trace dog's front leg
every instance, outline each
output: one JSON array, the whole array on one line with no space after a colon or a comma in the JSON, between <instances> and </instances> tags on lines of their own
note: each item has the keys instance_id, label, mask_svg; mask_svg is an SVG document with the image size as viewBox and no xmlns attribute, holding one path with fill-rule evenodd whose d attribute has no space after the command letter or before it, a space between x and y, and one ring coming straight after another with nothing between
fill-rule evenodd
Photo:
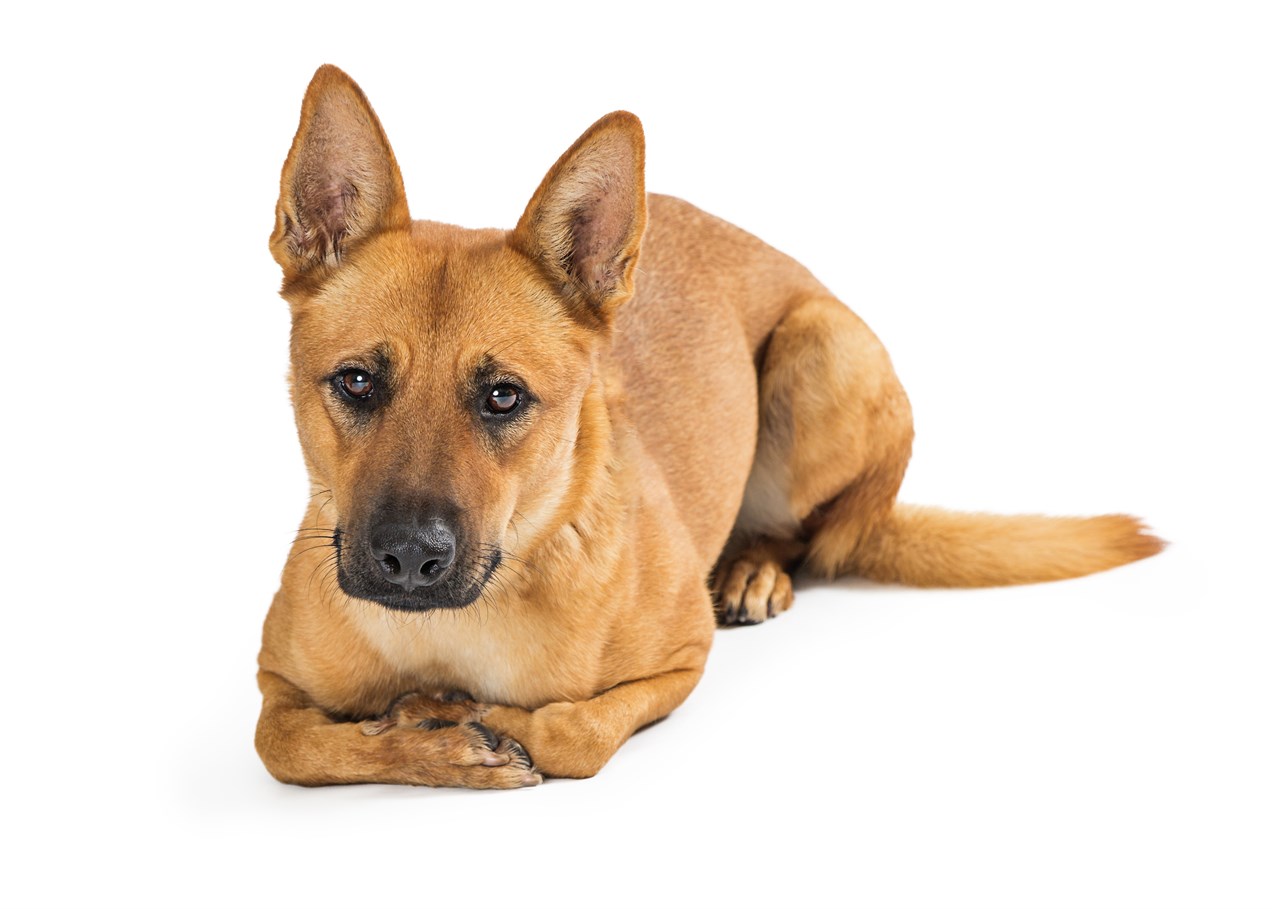
<instances>
[{"instance_id":1,"label":"dog's front leg","mask_svg":"<svg viewBox=\"0 0 1272 909\"><path fill-rule=\"evenodd\" d=\"M261 670L257 677L264 699L256 735L256 747L269 772L282 782L310 785L375 782L477 788L514 788L535 784L541 780L523 750L513 739L496 737L486 726L476 722L446 723L431 721L415 726L400 725L376 735L365 734L361 723L337 722L310 701L304 692L277 674Z\"/></svg>"},{"instance_id":2,"label":"dog's front leg","mask_svg":"<svg viewBox=\"0 0 1272 909\"><path fill-rule=\"evenodd\" d=\"M617 685L586 701L551 703L534 710L503 706L491 706L483 718L491 727L524 743L539 770L550 776L576 778L586 778L595 775L634 732L668 714L683 702L702 676L702 666L691 669L673 670L654 676Z\"/></svg>"}]
</instances>

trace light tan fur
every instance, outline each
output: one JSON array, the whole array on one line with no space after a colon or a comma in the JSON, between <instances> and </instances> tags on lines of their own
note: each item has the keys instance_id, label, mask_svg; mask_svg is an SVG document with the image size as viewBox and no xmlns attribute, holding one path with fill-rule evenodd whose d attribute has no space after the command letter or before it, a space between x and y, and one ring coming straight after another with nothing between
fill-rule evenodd
<instances>
[{"instance_id":1,"label":"light tan fur","mask_svg":"<svg viewBox=\"0 0 1272 909\"><path fill-rule=\"evenodd\" d=\"M677 199L644 193L644 137L636 117L619 112L599 120L550 170L514 231L473 231L410 219L396 159L364 95L344 73L327 65L312 80L284 170L271 249L284 271L283 295L292 307L292 388L297 424L314 492L265 626L258 678L264 698L256 745L269 771L281 780L309 785L367 781L502 788L534 784L546 775L582 777L596 773L629 735L679 706L700 678L716 624L755 623L790 608L793 566L921 585L1007 584L1076 576L1147 556L1162 545L1131 518L998 517L895 506L912 438L909 404L884 350L870 330L797 263L744 232ZM453 504L460 558L494 566L473 601L406 612L349 594L338 569L362 557L385 502ZM508 380L524 391L525 414L493 429L467 388ZM375 406L348 403L333 384L350 362L377 373Z\"/></svg>"}]
</instances>

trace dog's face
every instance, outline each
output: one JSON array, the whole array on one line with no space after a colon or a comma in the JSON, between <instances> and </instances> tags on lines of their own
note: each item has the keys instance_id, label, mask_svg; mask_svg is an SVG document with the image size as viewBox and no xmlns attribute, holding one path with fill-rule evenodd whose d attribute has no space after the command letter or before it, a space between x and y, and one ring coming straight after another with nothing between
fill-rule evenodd
<instances>
[{"instance_id":1,"label":"dog's face","mask_svg":"<svg viewBox=\"0 0 1272 909\"><path fill-rule=\"evenodd\" d=\"M348 595L404 611L462 607L479 599L502 563L548 530L569 502L585 403L593 387L595 361L613 309L632 294L632 275L644 222L641 133L635 117L613 114L589 130L546 177L514 232L468 230L409 220L397 165L376 117L358 88L339 69L323 67L309 86L297 135L285 166L271 250L284 269L284 295L292 305L292 391L300 438L314 485L327 504L319 514L335 536L338 582Z\"/></svg>"},{"instance_id":2,"label":"dog's face","mask_svg":"<svg viewBox=\"0 0 1272 909\"><path fill-rule=\"evenodd\" d=\"M571 456L583 397L590 382L594 333L571 319L527 261L505 248L502 237L464 236L442 229L377 237L348 259L318 291L296 308L292 347L293 394L303 446L316 482L331 491L331 511L338 515L338 579L347 594L404 610L473 603L497 568L506 548L551 516L553 498L569 488Z\"/></svg>"}]
</instances>

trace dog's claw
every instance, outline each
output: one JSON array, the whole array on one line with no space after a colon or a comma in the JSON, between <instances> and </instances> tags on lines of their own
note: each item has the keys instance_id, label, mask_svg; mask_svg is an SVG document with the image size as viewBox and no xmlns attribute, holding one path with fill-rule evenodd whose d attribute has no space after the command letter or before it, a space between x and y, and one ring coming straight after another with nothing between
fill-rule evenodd
<instances>
[{"instance_id":1,"label":"dog's claw","mask_svg":"<svg viewBox=\"0 0 1272 909\"><path fill-rule=\"evenodd\" d=\"M496 752L507 757L507 766L511 769L515 768L523 771L522 785L527 786L537 785L543 781L542 775L536 770L528 753L518 742L509 738L502 738Z\"/></svg>"},{"instance_id":2,"label":"dog's claw","mask_svg":"<svg viewBox=\"0 0 1272 909\"><path fill-rule=\"evenodd\" d=\"M510 762L529 770L533 770L533 764L526 750L517 741L507 738L501 740L497 751L505 753L510 757Z\"/></svg>"},{"instance_id":3,"label":"dog's claw","mask_svg":"<svg viewBox=\"0 0 1272 909\"><path fill-rule=\"evenodd\" d=\"M427 718L416 724L416 728L428 730L434 730L451 727L458 724L453 721L436 718Z\"/></svg>"},{"instance_id":4,"label":"dog's claw","mask_svg":"<svg viewBox=\"0 0 1272 909\"><path fill-rule=\"evenodd\" d=\"M465 723L466 727L477 733L485 742L487 748L493 752L498 747L499 741L498 737L487 727L480 723L475 722Z\"/></svg>"}]
</instances>

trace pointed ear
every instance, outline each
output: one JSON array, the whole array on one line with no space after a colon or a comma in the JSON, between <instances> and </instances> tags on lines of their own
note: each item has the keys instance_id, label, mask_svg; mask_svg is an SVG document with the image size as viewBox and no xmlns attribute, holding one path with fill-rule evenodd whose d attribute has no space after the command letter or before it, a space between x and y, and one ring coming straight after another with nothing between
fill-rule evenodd
<instances>
[{"instance_id":1,"label":"pointed ear","mask_svg":"<svg viewBox=\"0 0 1272 909\"><path fill-rule=\"evenodd\" d=\"M618 304L632 296L634 271L646 220L644 180L644 135L639 118L621 110L610 114L595 123L555 164L537 190L510 239L513 246L537 262L548 278L558 284L568 299L606 322Z\"/></svg>"},{"instance_id":2,"label":"pointed ear","mask_svg":"<svg viewBox=\"0 0 1272 909\"><path fill-rule=\"evenodd\" d=\"M390 146L379 121L359 86L339 68L326 64L316 71L303 100L300 124L283 169L274 230L270 240L271 252L283 269L286 282L319 267L336 265L345 249L380 231L409 226L409 216L401 176Z\"/></svg>"}]
</instances>

